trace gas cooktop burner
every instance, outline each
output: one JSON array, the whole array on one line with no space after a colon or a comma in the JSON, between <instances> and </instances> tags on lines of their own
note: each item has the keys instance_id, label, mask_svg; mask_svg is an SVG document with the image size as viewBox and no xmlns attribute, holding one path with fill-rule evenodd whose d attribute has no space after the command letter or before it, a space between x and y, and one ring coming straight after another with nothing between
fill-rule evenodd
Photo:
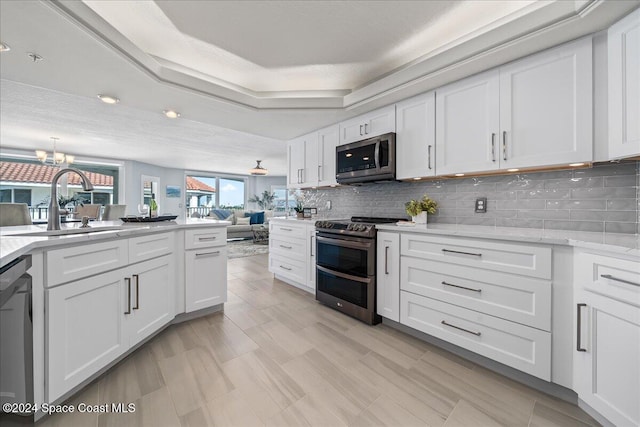
<instances>
[{"instance_id":1,"label":"gas cooktop burner","mask_svg":"<svg viewBox=\"0 0 640 427\"><path fill-rule=\"evenodd\" d=\"M359 217L355 216L348 220L322 220L316 221L315 226L318 231L326 233L339 234L373 238L376 233L375 224L392 223L406 220L406 218L393 218L371 217Z\"/></svg>"}]
</instances>

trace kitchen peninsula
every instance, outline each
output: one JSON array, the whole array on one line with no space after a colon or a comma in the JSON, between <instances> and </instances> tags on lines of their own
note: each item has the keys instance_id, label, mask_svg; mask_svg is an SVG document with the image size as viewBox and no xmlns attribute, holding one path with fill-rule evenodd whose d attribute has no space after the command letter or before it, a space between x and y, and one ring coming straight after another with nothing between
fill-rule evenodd
<instances>
[{"instance_id":1,"label":"kitchen peninsula","mask_svg":"<svg viewBox=\"0 0 640 427\"><path fill-rule=\"evenodd\" d=\"M0 231L0 260L3 267L19 257L27 255L31 258L32 301L34 402L38 404L60 402L85 385L170 324L220 310L227 299L227 274L226 221L192 219L183 221L125 224L119 222L94 222L89 230L73 226L51 233L38 226L3 227Z\"/></svg>"}]
</instances>

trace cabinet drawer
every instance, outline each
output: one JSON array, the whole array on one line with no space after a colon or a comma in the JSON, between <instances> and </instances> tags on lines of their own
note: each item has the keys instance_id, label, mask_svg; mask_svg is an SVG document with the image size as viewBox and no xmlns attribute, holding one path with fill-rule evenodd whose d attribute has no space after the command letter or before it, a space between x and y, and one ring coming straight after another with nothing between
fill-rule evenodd
<instances>
[{"instance_id":1,"label":"cabinet drawer","mask_svg":"<svg viewBox=\"0 0 640 427\"><path fill-rule=\"evenodd\" d=\"M306 239L306 226L298 224L287 224L275 223L271 222L270 225L270 239L272 235L275 237L290 237L302 239Z\"/></svg>"},{"instance_id":2,"label":"cabinet drawer","mask_svg":"<svg viewBox=\"0 0 640 427\"><path fill-rule=\"evenodd\" d=\"M300 284L306 284L306 280L307 274L306 265L304 262L288 258L273 254L270 254L269 259L269 271L289 279Z\"/></svg>"},{"instance_id":3,"label":"cabinet drawer","mask_svg":"<svg viewBox=\"0 0 640 427\"><path fill-rule=\"evenodd\" d=\"M174 244L174 233L165 233L153 234L129 239L129 263L131 264L161 256L173 252Z\"/></svg>"},{"instance_id":4,"label":"cabinet drawer","mask_svg":"<svg viewBox=\"0 0 640 427\"><path fill-rule=\"evenodd\" d=\"M401 240L401 255L440 261L449 263L517 274L545 279L551 279L551 248L492 241L486 240L464 239L421 235L403 234Z\"/></svg>"},{"instance_id":5,"label":"cabinet drawer","mask_svg":"<svg viewBox=\"0 0 640 427\"><path fill-rule=\"evenodd\" d=\"M581 252L577 253L574 265L575 267L574 279L577 285L588 291L600 294L627 303L640 306L640 260L630 260Z\"/></svg>"},{"instance_id":6,"label":"cabinet drawer","mask_svg":"<svg viewBox=\"0 0 640 427\"><path fill-rule=\"evenodd\" d=\"M46 255L46 269L47 275L46 282L48 287L94 275L125 266L129 263L128 250L128 241L125 239L106 242L77 246L56 250L48 251Z\"/></svg>"},{"instance_id":7,"label":"cabinet drawer","mask_svg":"<svg viewBox=\"0 0 640 427\"><path fill-rule=\"evenodd\" d=\"M407 291L474 310L511 321L549 331L551 326L551 283L547 281L474 268L407 257L403 257L401 265L401 289Z\"/></svg>"},{"instance_id":8,"label":"cabinet drawer","mask_svg":"<svg viewBox=\"0 0 640 427\"><path fill-rule=\"evenodd\" d=\"M185 232L185 249L195 249L218 246L226 245L227 234L227 230L224 226L219 228L209 228L187 229Z\"/></svg>"},{"instance_id":9,"label":"cabinet drawer","mask_svg":"<svg viewBox=\"0 0 640 427\"><path fill-rule=\"evenodd\" d=\"M550 381L551 367L551 334L546 332L428 298L402 291L401 296L401 323L416 329L537 377Z\"/></svg>"},{"instance_id":10,"label":"cabinet drawer","mask_svg":"<svg viewBox=\"0 0 640 427\"><path fill-rule=\"evenodd\" d=\"M300 239L287 237L287 236L282 237L279 235L270 235L269 246L269 252L304 262L306 258L306 241Z\"/></svg>"}]
</instances>

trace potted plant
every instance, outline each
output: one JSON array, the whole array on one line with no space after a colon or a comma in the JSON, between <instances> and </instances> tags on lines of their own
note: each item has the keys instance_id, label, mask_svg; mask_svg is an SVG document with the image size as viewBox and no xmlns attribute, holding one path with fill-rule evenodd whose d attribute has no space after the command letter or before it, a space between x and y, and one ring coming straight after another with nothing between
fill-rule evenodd
<instances>
[{"instance_id":1,"label":"potted plant","mask_svg":"<svg viewBox=\"0 0 640 427\"><path fill-rule=\"evenodd\" d=\"M304 218L304 208L302 202L298 200L294 209L296 213L297 218Z\"/></svg>"},{"instance_id":2,"label":"potted plant","mask_svg":"<svg viewBox=\"0 0 640 427\"><path fill-rule=\"evenodd\" d=\"M157 217L158 215L158 205L155 199L151 199L149 207L151 217Z\"/></svg>"},{"instance_id":3,"label":"potted plant","mask_svg":"<svg viewBox=\"0 0 640 427\"><path fill-rule=\"evenodd\" d=\"M431 199L425 194L420 200L411 200L405 204L405 208L408 215L412 216L413 222L417 224L427 224L427 214L435 214L437 207L437 202Z\"/></svg>"},{"instance_id":4,"label":"potted plant","mask_svg":"<svg viewBox=\"0 0 640 427\"><path fill-rule=\"evenodd\" d=\"M255 195L247 200L249 201L247 202L256 203L260 209L265 210L269 210L273 208L273 202L276 196L275 193L271 193L265 189L261 196Z\"/></svg>"}]
</instances>

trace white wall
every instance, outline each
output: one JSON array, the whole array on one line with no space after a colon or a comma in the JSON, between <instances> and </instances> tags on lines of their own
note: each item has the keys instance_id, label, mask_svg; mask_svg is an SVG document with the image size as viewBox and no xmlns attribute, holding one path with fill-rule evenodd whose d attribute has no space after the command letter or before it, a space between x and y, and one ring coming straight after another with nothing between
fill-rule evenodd
<instances>
[{"instance_id":1,"label":"white wall","mask_svg":"<svg viewBox=\"0 0 640 427\"><path fill-rule=\"evenodd\" d=\"M125 188L125 198L124 202L127 206L126 215L138 215L137 207L142 201L142 186L141 179L142 175L153 176L159 178L159 189L157 197L157 201L159 206L159 214L169 214L178 215L182 220L185 216L185 193L184 170L178 169L166 168L140 162L132 161L127 161L125 164L125 173L126 177ZM166 198L166 185L181 187L181 194L179 198Z\"/></svg>"}]
</instances>

